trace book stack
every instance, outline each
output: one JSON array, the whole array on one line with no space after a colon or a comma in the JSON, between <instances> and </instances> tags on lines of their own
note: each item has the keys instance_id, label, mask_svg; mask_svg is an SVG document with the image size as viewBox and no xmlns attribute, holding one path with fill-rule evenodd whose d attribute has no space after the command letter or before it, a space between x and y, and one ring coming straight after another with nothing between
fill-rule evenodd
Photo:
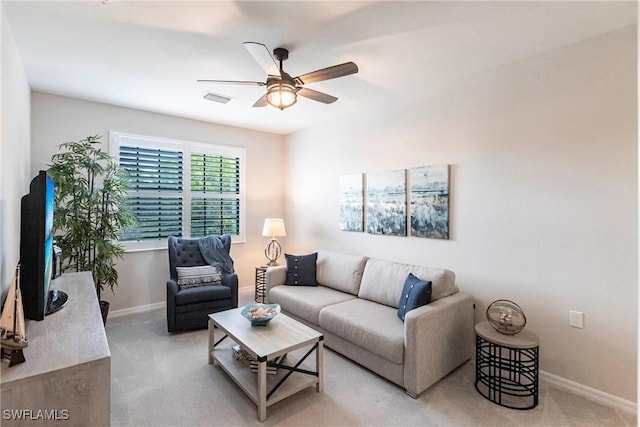
<instances>
[{"instance_id":1,"label":"book stack","mask_svg":"<svg viewBox=\"0 0 640 427\"><path fill-rule=\"evenodd\" d=\"M258 362L255 360L251 360L250 363L250 369L252 373L257 373L258 371ZM271 366L267 366L266 370L268 375L276 375L278 371L276 367Z\"/></svg>"}]
</instances>

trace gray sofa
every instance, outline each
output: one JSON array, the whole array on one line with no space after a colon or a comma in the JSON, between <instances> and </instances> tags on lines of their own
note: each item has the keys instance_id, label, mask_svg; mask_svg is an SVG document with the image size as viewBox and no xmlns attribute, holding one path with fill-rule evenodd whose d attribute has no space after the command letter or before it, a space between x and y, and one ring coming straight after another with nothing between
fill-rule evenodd
<instances>
[{"instance_id":1,"label":"gray sofa","mask_svg":"<svg viewBox=\"0 0 640 427\"><path fill-rule=\"evenodd\" d=\"M266 273L266 295L269 303L278 303L287 314L320 331L325 335L325 345L404 388L409 395L415 398L423 391L473 356L473 302L471 296L459 292L453 272L445 269L417 266L319 250L316 266L316 279L319 286L286 286L286 266L270 267ZM407 312L404 323L396 314L405 279L410 272L421 279L432 281L432 303Z\"/></svg>"}]
</instances>

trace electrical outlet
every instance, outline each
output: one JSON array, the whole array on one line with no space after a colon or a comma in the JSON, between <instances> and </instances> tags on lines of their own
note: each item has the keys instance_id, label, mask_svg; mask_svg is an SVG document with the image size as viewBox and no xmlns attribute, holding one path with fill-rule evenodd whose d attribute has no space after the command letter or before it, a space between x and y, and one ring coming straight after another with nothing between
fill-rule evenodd
<instances>
[{"instance_id":1,"label":"electrical outlet","mask_svg":"<svg viewBox=\"0 0 640 427\"><path fill-rule=\"evenodd\" d=\"M584 328L584 314L585 313L577 311L571 310L569 312L569 324L571 327L580 328L580 329Z\"/></svg>"}]
</instances>

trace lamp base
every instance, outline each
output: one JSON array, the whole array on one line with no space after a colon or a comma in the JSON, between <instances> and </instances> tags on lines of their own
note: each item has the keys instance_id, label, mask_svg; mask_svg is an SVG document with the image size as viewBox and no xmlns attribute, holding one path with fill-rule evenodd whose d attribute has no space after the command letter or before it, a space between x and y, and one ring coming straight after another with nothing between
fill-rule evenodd
<instances>
[{"instance_id":1,"label":"lamp base","mask_svg":"<svg viewBox=\"0 0 640 427\"><path fill-rule=\"evenodd\" d=\"M282 250L280 245L275 238L272 238L265 248L265 255L268 261L267 266L278 266L277 259L280 257Z\"/></svg>"}]
</instances>

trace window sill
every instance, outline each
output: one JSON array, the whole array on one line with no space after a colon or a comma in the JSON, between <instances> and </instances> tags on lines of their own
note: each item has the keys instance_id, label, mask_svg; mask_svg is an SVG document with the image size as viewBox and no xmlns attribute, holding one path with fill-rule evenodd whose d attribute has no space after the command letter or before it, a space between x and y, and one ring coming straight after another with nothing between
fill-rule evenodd
<instances>
[{"instance_id":1,"label":"window sill","mask_svg":"<svg viewBox=\"0 0 640 427\"><path fill-rule=\"evenodd\" d=\"M131 253L153 251L163 250L167 250L167 243L166 239L161 241L145 242L120 242L123 244L125 253ZM232 245L245 243L245 240L232 240Z\"/></svg>"}]
</instances>

